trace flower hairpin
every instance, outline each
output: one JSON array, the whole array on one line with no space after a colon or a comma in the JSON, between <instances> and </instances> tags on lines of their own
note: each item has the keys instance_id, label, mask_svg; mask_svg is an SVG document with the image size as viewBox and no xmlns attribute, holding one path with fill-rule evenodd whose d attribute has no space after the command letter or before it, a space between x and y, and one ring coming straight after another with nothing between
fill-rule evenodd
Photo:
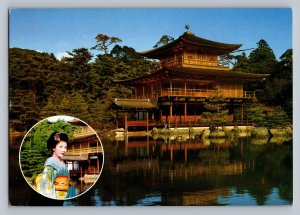
<instances>
[{"instance_id":1,"label":"flower hairpin","mask_svg":"<svg viewBox=\"0 0 300 215\"><path fill-rule=\"evenodd\" d=\"M54 136L54 140L59 142L60 140L60 136L61 132L57 132Z\"/></svg>"}]
</instances>

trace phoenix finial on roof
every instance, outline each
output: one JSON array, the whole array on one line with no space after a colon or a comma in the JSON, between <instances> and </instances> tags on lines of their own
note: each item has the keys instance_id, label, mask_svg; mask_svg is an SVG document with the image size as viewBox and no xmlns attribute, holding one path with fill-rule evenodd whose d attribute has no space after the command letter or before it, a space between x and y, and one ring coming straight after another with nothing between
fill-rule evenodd
<instances>
[{"instance_id":1,"label":"phoenix finial on roof","mask_svg":"<svg viewBox=\"0 0 300 215\"><path fill-rule=\"evenodd\" d=\"M190 27L189 23L188 25L187 23L185 26L186 31L189 31Z\"/></svg>"}]
</instances>

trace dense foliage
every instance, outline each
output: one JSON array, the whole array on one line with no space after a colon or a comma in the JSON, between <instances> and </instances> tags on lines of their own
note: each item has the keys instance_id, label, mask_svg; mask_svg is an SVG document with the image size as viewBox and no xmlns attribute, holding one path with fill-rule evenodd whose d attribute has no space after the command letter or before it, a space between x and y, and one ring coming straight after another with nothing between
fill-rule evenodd
<instances>
[{"instance_id":1,"label":"dense foliage","mask_svg":"<svg viewBox=\"0 0 300 215\"><path fill-rule=\"evenodd\" d=\"M9 109L10 127L19 130L27 130L38 121L47 117L55 115L70 115L81 119L97 128L110 127L116 114L111 108L114 98L125 96L131 93L131 89L115 84L114 80L119 80L131 78L146 74L150 69L156 66L156 62L144 59L131 47L115 45L109 53L109 46L120 41L120 39L99 34L96 38L98 43L92 48L100 51L104 51L104 54L98 54L95 58L88 48L79 48L68 52L69 56L64 58L60 61L55 58L53 54L41 53L36 51L17 48L13 48L9 49L9 91L10 105Z\"/></svg>"},{"instance_id":2,"label":"dense foliage","mask_svg":"<svg viewBox=\"0 0 300 215\"><path fill-rule=\"evenodd\" d=\"M252 122L256 125L274 126L277 125L281 126L291 122L293 115L293 74L293 59L292 57L293 53L292 49L286 50L281 56L279 62L275 57L273 50L269 46L266 41L262 39L257 44L257 48L252 51L248 56L243 52L237 55L229 54L222 56L222 59L228 60L233 66L232 70L250 73L268 74L269 76L266 81L256 82L251 82L245 85L245 90L255 91L257 100L257 104L245 108L248 108L244 117ZM282 115L281 119L277 117L274 118L275 115Z\"/></svg>"},{"instance_id":3,"label":"dense foliage","mask_svg":"<svg viewBox=\"0 0 300 215\"><path fill-rule=\"evenodd\" d=\"M69 136L71 136L76 128L79 127L70 124L63 121L50 122L44 119L43 121L34 126L27 134L22 145L20 152L20 162L23 174L27 177L32 177L33 180L36 175L42 172L44 165L45 160L53 154L47 148L47 141L51 133L55 131L59 131L65 133Z\"/></svg>"},{"instance_id":4,"label":"dense foliage","mask_svg":"<svg viewBox=\"0 0 300 215\"><path fill-rule=\"evenodd\" d=\"M131 94L132 89L117 84L114 80L122 80L145 75L148 71L157 66L157 62L145 59L132 48L127 46L121 46L117 44L121 39L101 34L97 34L96 39L96 44L92 49L99 52L96 56L87 48L78 48L68 52L69 56L58 60L51 54L17 48L9 48L9 118L10 127L19 130L27 130L33 125L40 120L53 115L71 115L83 120L97 128L112 127L116 112L111 107L115 97L125 97ZM255 90L259 103L271 107L281 107L280 111L286 112L291 122L292 115L292 49L288 50L280 56L280 61L277 61L272 50L265 40L259 40L257 48L252 51L248 57L244 52L238 55L230 55L224 56L234 64L233 70L255 73L265 73L270 75L266 81L260 82L253 82L246 86L246 90ZM159 46L174 41L172 37L164 35L156 45Z\"/></svg>"},{"instance_id":5,"label":"dense foliage","mask_svg":"<svg viewBox=\"0 0 300 215\"><path fill-rule=\"evenodd\" d=\"M209 102L205 102L204 105L204 106L206 110L207 111L202 114L203 120L201 121L208 123L209 123L211 132L212 131L214 131L220 126L225 125L230 121L228 113L229 111L226 106L225 98L221 96L217 96L217 95L209 98Z\"/></svg>"}]
</instances>

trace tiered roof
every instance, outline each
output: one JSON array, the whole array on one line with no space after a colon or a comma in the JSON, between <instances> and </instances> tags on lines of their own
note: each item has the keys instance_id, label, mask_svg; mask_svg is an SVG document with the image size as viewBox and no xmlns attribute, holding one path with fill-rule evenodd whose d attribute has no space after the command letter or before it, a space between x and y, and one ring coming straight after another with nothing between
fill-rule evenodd
<instances>
[{"instance_id":1,"label":"tiered roof","mask_svg":"<svg viewBox=\"0 0 300 215\"><path fill-rule=\"evenodd\" d=\"M115 82L120 83L134 84L143 83L147 83L159 80L171 78L193 79L206 80L227 78L230 79L241 79L246 81L250 81L263 80L269 76L268 74L256 74L237 71L212 70L208 69L203 69L187 67L178 67L168 68L164 67L151 73L147 75L131 79L123 80L115 80Z\"/></svg>"},{"instance_id":2,"label":"tiered roof","mask_svg":"<svg viewBox=\"0 0 300 215\"><path fill-rule=\"evenodd\" d=\"M222 43L210 40L195 36L193 33L189 32L185 32L185 33L175 40L174 41L162 46L155 49L150 50L142 52L140 52L140 54L146 57L156 59L161 59L161 56L171 51L172 47L180 43L187 44L198 47L204 49L206 53L208 53L212 52L221 55L235 50L241 47L241 44L232 44Z\"/></svg>"},{"instance_id":3,"label":"tiered roof","mask_svg":"<svg viewBox=\"0 0 300 215\"><path fill-rule=\"evenodd\" d=\"M115 82L121 83L134 84L147 83L159 80L173 78L208 80L215 79L215 80L224 78L231 79L238 79L246 81L250 81L263 80L270 75L266 74L256 74L229 70L225 70L221 67L212 67L212 68L185 66L181 65L179 66L169 67L165 66L150 73L144 76L126 80L116 80ZM160 47L144 52L139 53L144 56L149 58L160 59L170 54L175 47L193 47L200 50L204 53L212 52L219 55L231 52L241 47L241 44L232 44L222 43L214 41L201 38L196 36L190 32L186 32L174 41Z\"/></svg>"}]
</instances>

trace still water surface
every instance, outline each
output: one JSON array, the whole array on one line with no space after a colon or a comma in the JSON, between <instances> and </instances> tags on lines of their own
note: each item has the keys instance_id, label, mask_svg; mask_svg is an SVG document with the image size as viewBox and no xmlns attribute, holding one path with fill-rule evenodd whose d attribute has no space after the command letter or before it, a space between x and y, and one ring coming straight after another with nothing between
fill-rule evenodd
<instances>
[{"instance_id":1,"label":"still water surface","mask_svg":"<svg viewBox=\"0 0 300 215\"><path fill-rule=\"evenodd\" d=\"M83 196L76 199L64 202L65 205L184 205L292 205L292 141L283 139L259 140L241 138L233 140L218 139L214 140L203 140L197 137L181 136L157 136L155 137L130 137L126 139L110 139L102 137L105 153L105 164L101 177L94 187Z\"/></svg>"}]
</instances>

